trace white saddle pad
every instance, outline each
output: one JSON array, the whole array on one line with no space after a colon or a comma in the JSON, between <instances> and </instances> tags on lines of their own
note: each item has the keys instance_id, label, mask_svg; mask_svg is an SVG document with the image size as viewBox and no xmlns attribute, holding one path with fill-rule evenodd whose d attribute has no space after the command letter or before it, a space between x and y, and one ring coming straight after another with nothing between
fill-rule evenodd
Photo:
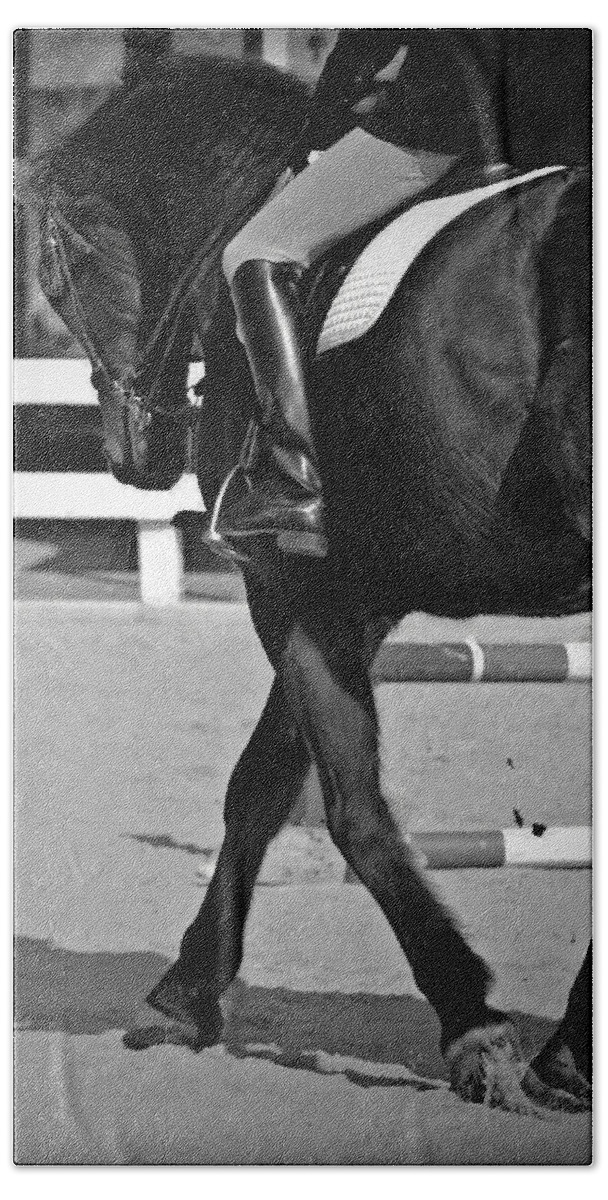
<instances>
[{"instance_id":1,"label":"white saddle pad","mask_svg":"<svg viewBox=\"0 0 608 1200\"><path fill-rule=\"evenodd\" d=\"M363 336L378 320L408 269L432 239L460 216L490 197L547 175L564 170L564 166L550 166L464 192L420 202L394 220L373 239L356 261L334 298L325 320L317 346L318 355Z\"/></svg>"}]
</instances>

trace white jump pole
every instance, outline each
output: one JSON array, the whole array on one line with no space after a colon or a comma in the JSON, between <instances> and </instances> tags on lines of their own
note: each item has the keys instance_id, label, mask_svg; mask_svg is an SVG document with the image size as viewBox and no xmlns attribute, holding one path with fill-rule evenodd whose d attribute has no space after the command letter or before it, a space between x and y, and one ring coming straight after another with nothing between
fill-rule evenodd
<instances>
[{"instance_id":1,"label":"white jump pole","mask_svg":"<svg viewBox=\"0 0 608 1200\"><path fill-rule=\"evenodd\" d=\"M421 868L432 870L448 870L504 868L570 870L589 869L592 865L592 829L585 826L559 827L538 826L480 831L452 831L416 832L407 835L406 840ZM359 882L353 871L347 866L343 882L354 883Z\"/></svg>"}]
</instances>

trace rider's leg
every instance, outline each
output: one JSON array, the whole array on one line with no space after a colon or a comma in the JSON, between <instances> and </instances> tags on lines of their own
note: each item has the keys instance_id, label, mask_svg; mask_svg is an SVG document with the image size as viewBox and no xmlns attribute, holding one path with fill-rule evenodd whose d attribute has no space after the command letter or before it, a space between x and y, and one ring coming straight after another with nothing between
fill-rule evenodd
<instances>
[{"instance_id":1,"label":"rider's leg","mask_svg":"<svg viewBox=\"0 0 608 1200\"><path fill-rule=\"evenodd\" d=\"M235 502L224 506L221 529L226 536L292 530L314 534L322 530L320 484L315 464L309 424L301 334L298 327L297 304L290 294L294 273L292 265L259 260L243 262L234 276L231 287L238 323L250 364L258 401L258 431L253 451L244 463L246 488Z\"/></svg>"},{"instance_id":2,"label":"rider's leg","mask_svg":"<svg viewBox=\"0 0 608 1200\"><path fill-rule=\"evenodd\" d=\"M244 228L226 248L223 263L236 309L239 333L249 359L259 403L258 415L267 452L255 455L246 467L247 489L234 506L225 505L220 516L220 531L228 536L289 530L316 532L321 530L321 500L308 419L303 342L298 320L296 280L299 274L345 237L395 209L436 181L455 161L450 156L403 150L356 129L327 151L273 199Z\"/></svg>"}]
</instances>

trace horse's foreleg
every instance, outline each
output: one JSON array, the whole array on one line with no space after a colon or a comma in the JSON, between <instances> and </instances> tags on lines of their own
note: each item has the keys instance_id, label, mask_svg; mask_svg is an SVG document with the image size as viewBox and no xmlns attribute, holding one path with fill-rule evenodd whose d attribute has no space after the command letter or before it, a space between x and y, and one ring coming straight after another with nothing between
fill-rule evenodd
<instances>
[{"instance_id":1,"label":"horse's foreleg","mask_svg":"<svg viewBox=\"0 0 608 1200\"><path fill-rule=\"evenodd\" d=\"M130 1031L126 1036L127 1045L136 1048L168 1041L199 1049L220 1040L223 1021L218 999L237 975L242 958L243 936L254 883L268 845L283 826L296 800L310 764L310 755L285 702L281 685L275 681L261 718L230 779L225 804L225 836L213 876L201 908L184 935L177 960L148 996L148 1003L175 1022L168 1028L155 1026L147 1030Z\"/></svg>"},{"instance_id":2,"label":"horse's foreleg","mask_svg":"<svg viewBox=\"0 0 608 1200\"><path fill-rule=\"evenodd\" d=\"M308 751L286 705L280 684L275 680L263 714L229 782L224 811L225 836L213 877L204 902L196 918L183 937L179 960L190 976L218 996L227 988L237 974L241 961L243 932L255 880L269 844L283 826L297 799L310 763Z\"/></svg>"},{"instance_id":3,"label":"horse's foreleg","mask_svg":"<svg viewBox=\"0 0 608 1200\"><path fill-rule=\"evenodd\" d=\"M488 1006L485 999L491 979L486 963L469 948L451 916L426 884L380 793L378 761L378 736L374 701L363 652L352 627L324 613L295 626L282 660L281 677L293 711L314 756L322 783L329 831L342 854L381 907L410 963L417 985L432 1004L441 1022L441 1045L450 1069L452 1086L463 1098L519 1112L537 1111L537 1100L521 1088L526 1068L515 1031L504 1013ZM576 1109L579 1102L565 1103L562 1092L559 1106ZM548 1087L542 1103L554 1094Z\"/></svg>"}]
</instances>

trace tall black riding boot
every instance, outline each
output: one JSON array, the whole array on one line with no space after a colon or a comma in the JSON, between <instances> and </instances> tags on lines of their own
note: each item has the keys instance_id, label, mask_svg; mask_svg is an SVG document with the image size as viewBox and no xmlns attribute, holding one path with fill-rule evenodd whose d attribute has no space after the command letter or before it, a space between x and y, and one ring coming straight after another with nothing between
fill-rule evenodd
<instances>
[{"instance_id":1,"label":"tall black riding boot","mask_svg":"<svg viewBox=\"0 0 608 1200\"><path fill-rule=\"evenodd\" d=\"M258 400L257 428L247 454L241 459L242 470L226 493L218 515L218 533L229 539L258 534L290 533L323 534L320 482L315 464L309 422L304 370L304 353L297 324L297 305L293 295L294 269L291 264L249 260L239 268L232 281L231 290L241 338L247 354Z\"/></svg>"}]
</instances>

